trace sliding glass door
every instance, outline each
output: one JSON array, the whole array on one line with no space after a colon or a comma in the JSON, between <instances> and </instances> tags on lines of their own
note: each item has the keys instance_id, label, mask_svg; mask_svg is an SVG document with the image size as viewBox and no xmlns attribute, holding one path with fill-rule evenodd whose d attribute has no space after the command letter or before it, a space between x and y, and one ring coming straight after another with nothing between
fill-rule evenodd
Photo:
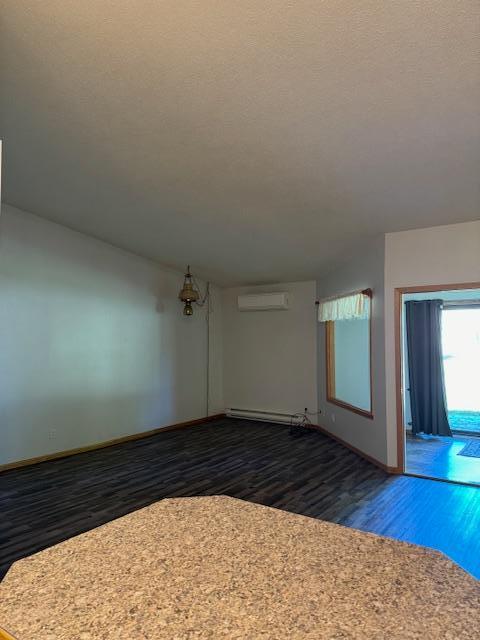
<instances>
[{"instance_id":1,"label":"sliding glass door","mask_svg":"<svg viewBox=\"0 0 480 640\"><path fill-rule=\"evenodd\" d=\"M445 304L442 313L442 342L445 382L449 422L452 430L465 432L480 435L480 305L451 305Z\"/></svg>"}]
</instances>

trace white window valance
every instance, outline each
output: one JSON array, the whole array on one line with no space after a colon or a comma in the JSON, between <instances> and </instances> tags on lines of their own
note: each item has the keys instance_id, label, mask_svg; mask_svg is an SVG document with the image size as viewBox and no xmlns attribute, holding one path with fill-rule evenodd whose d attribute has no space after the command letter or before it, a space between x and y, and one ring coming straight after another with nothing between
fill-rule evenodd
<instances>
[{"instance_id":1,"label":"white window valance","mask_svg":"<svg viewBox=\"0 0 480 640\"><path fill-rule=\"evenodd\" d=\"M319 322L355 319L368 319L370 315L371 290L363 290L340 296L323 299L318 303L318 318Z\"/></svg>"}]
</instances>

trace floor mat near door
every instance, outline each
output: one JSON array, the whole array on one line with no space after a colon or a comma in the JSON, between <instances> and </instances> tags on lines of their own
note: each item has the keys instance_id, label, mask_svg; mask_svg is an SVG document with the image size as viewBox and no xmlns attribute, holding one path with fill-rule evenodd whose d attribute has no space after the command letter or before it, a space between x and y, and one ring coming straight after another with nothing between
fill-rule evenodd
<instances>
[{"instance_id":1,"label":"floor mat near door","mask_svg":"<svg viewBox=\"0 0 480 640\"><path fill-rule=\"evenodd\" d=\"M466 444L458 454L459 455L469 457L476 457L480 458L480 440L471 440Z\"/></svg>"}]
</instances>

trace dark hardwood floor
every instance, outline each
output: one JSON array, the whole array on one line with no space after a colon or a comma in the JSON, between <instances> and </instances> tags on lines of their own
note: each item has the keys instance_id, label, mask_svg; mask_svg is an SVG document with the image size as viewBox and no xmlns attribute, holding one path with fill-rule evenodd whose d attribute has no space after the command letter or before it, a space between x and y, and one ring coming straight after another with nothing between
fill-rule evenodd
<instances>
[{"instance_id":1,"label":"dark hardwood floor","mask_svg":"<svg viewBox=\"0 0 480 640\"><path fill-rule=\"evenodd\" d=\"M223 494L429 546L443 551L476 576L480 577L480 489L414 478L390 476L319 432L309 432L294 438L286 426L229 419L223 419L202 425L158 434L147 438L118 445L0 474L0 576L16 560L166 497Z\"/></svg>"}]
</instances>

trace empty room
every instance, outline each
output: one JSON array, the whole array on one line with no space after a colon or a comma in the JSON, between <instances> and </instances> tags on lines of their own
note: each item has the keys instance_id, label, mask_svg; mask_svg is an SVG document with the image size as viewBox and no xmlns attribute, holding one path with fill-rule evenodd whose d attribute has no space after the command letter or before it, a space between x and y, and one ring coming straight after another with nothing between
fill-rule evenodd
<instances>
[{"instance_id":1,"label":"empty room","mask_svg":"<svg viewBox=\"0 0 480 640\"><path fill-rule=\"evenodd\" d=\"M0 0L0 640L342 639L349 640L477 639L480 627L480 7L478 0L297 0L135 0Z\"/></svg>"}]
</instances>

